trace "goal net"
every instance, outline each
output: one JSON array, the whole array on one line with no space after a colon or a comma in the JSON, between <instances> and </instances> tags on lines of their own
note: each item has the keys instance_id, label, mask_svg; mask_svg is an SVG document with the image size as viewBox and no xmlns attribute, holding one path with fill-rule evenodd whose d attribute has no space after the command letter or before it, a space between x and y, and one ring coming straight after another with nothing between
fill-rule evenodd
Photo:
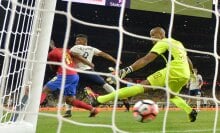
<instances>
[{"instance_id":1,"label":"goal net","mask_svg":"<svg viewBox=\"0 0 220 133\"><path fill-rule=\"evenodd\" d=\"M175 124L175 128L167 125L173 123L169 121L169 107L171 107L168 99L162 102L161 109L163 113L158 116L160 120L155 126L150 126L151 123L144 124L136 122L132 117L132 114L117 114L118 99L114 100L112 104L113 106L107 114L101 112L99 118L90 119L80 119L81 115L68 119L62 117L62 96L59 96L57 107L54 112L39 112L40 98L45 76L46 65L51 64L47 62L47 57L54 18L55 14L66 18L64 37L62 47L67 48L71 37L71 30L73 22L82 26L100 29L114 30L119 33L119 38L117 44L117 63L115 67L117 72L119 70L120 62L122 58L124 43L127 41L123 39L127 36L148 41L153 41L150 37L144 36L127 31L123 21L129 20L125 13L125 7L127 7L127 2L138 2L135 0L121 1L113 6L120 6L118 17L115 25L109 24L99 24L78 19L73 15L71 7L73 3L68 0L63 0L67 5L66 11L55 10L57 0L0 0L0 7L0 71L0 133L23 133L48 132L54 128L56 133L67 132L96 132L118 132L122 133L133 132L205 132L216 132L220 131L219 126L219 116L218 108L220 103L217 94L216 86L218 73L218 67L219 59L217 43L219 24L218 2L214 0L214 10L206 9L203 4L207 1L194 0L195 4L197 1L202 5L195 6L189 5L190 1L184 2L184 0L170 0L170 5L169 12L170 18L167 34L169 38L173 37L172 33L175 15L175 7L185 7L178 12L187 8L210 13L216 18L214 38L212 52L203 51L195 49L186 49L191 53L199 53L205 55L211 56L215 61L214 69L215 73L212 80L212 98L204 97L200 98L187 96L189 95L181 94L179 95L185 99L189 98L209 101L214 102L213 117L211 126L207 127L209 129L199 128L184 129L180 125L192 126L184 121L177 121L173 118ZM79 72L95 74L106 77L111 76L117 80L116 89L120 89L120 82L127 84L137 84L135 83L122 80L116 75L110 75L109 72L89 72L76 69ZM38 122L46 121L45 119L41 120L37 119L41 116L48 118L57 118L52 123L51 127L45 124L45 129L38 129L37 125L41 126ZM111 4L110 0L92 0L91 4L104 5L106 2ZM163 0L139 0L149 5L156 4ZM165 97L169 96L165 88L161 89L164 93ZM75 0L71 0L76 2L87 3L87 1ZM120 125L120 122L125 123L129 125ZM163 104L168 108L162 108ZM103 119L111 119L107 122ZM62 67L66 67L64 63ZM136 98L136 101L141 99ZM181 127L178 130L176 127ZM134 126L136 129L132 130ZM73 112L75 114L79 112ZM202 126L198 124L197 126Z\"/></svg>"},{"instance_id":2,"label":"goal net","mask_svg":"<svg viewBox=\"0 0 220 133\"><path fill-rule=\"evenodd\" d=\"M49 44L53 21L55 5L56 5L56 1L50 0L4 0L0 2L0 10L1 14L0 29L0 62L1 66L0 79L0 127L1 132L7 132L30 133L34 133L36 129L36 125L38 116L39 104L39 100L43 83L44 73L45 69ZM44 17L51 19L49 20L45 20Z\"/></svg>"}]
</instances>

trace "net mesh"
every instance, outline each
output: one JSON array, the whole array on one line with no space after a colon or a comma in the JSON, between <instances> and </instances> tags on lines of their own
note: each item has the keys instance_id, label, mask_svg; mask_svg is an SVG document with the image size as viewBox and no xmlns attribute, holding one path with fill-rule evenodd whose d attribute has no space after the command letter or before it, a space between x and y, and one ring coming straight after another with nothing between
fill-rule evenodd
<instances>
[{"instance_id":1,"label":"net mesh","mask_svg":"<svg viewBox=\"0 0 220 133\"><path fill-rule=\"evenodd\" d=\"M3 21L1 21L0 33L1 54L0 58L1 64L1 106L3 110L1 118L1 122L8 122L9 120L13 120L17 119L17 115L15 119L13 111L21 111L24 107L25 103L26 105L27 100L23 101L23 104L21 99L24 94L25 83L24 82L25 78L31 78L31 76L25 77L25 73L32 70L31 66L28 67L27 63L28 53L32 53L28 49L30 46L30 39L32 35L32 27L34 15L34 10L22 6L34 7L34 1L21 1L21 6L17 6L13 4L9 1L1 1L0 6L1 13L1 17Z\"/></svg>"},{"instance_id":2,"label":"net mesh","mask_svg":"<svg viewBox=\"0 0 220 133\"><path fill-rule=\"evenodd\" d=\"M18 4L26 6L12 6L10 1L0 1L0 10L4 21L0 26L0 38L1 50L0 56L1 66L1 74L0 78L1 90L1 105L2 115L0 115L0 123L14 122L18 118L16 111L23 112L20 114L25 114L25 106L26 106L28 97L25 97L31 87L32 82L28 82L31 78L31 74L24 72L33 70L31 66L27 65L27 59L29 45L31 34L32 36L32 26L34 14L34 10L25 7L34 7L34 1L22 1ZM197 53L210 56L214 58L215 62L214 68L215 72L212 82L212 98L204 97L198 99L211 101L216 105L214 109L215 110L215 114L213 122L213 127L206 129L191 129L176 131L178 130L167 129L168 117L169 109L166 107L161 124L160 129L156 129L153 132L201 132L217 132L220 130L217 125L218 123L218 113L219 99L216 94L217 88L216 84L218 75L218 67L219 59L217 43L219 24L219 20L218 3L216 3L213 10L206 9L201 7L197 7L185 4L180 1L171 0L171 10L168 34L168 37L171 38L175 15L175 9L177 5L180 6L212 13L216 19L215 28L213 47L213 52L210 52L193 49L187 49L188 52L193 53ZM120 11L118 25L116 26L97 24L81 20L74 17L71 11L71 2L68 2L66 12L56 10L54 13L67 17L67 21L64 41L63 45L64 49L68 47L68 41L70 37L71 27L71 23L75 22L85 26L111 30L115 30L119 32L119 37L117 57L116 74L119 70L119 66L122 55L122 50L124 43L123 39L125 35L144 40L151 40L151 38L133 33L126 30L123 24L125 13L125 2L123 0ZM38 113L44 117L57 118L59 123L56 126L56 132L64 132L62 129L67 122L84 128L87 127L101 127L108 132L134 132L129 130L129 128L118 126L117 117L117 107L118 99L114 99L114 104L110 119L111 119L110 125L100 122L91 122L91 124L87 124L86 122L80 122L74 119L66 119L62 117L62 109L63 105L62 96L60 96L57 106L56 114L42 112ZM112 75L108 73L100 72L89 72L78 70L76 71L81 72L95 74L106 76L111 76L115 78L117 82L116 87L118 90L120 87L119 82L128 83L127 81L122 80L116 75ZM12 15L18 24L16 25L11 24L10 19ZM135 131L146 132L152 132L146 129L147 125L144 125L142 130ZM196 97L190 97L187 95L180 94L181 97L186 98L191 98L196 99ZM169 96L165 88L160 88L161 90L165 90L165 95ZM77 131L81 132L86 131L82 129L80 127ZM166 101L167 107L171 106L168 100ZM127 119L127 121L135 121L132 119ZM43 132L40 128L36 131ZM155 2L154 0L149 2ZM98 117L104 117L103 115ZM61 93L63 93L63 88Z\"/></svg>"}]
</instances>

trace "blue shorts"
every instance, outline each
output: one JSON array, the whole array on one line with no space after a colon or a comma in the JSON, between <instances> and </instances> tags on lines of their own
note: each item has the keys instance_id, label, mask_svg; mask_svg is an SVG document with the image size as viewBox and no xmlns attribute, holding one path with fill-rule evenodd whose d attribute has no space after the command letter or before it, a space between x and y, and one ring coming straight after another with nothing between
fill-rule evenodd
<instances>
[{"instance_id":1,"label":"blue shorts","mask_svg":"<svg viewBox=\"0 0 220 133\"><path fill-rule=\"evenodd\" d=\"M79 78L78 74L74 74L76 75L67 75L66 78L64 88L64 96L75 96L76 94L76 89L78 84ZM61 89L62 79L63 76L62 75L58 75L56 76L48 82L47 82L45 86L51 90L52 91L60 90Z\"/></svg>"},{"instance_id":2,"label":"blue shorts","mask_svg":"<svg viewBox=\"0 0 220 133\"><path fill-rule=\"evenodd\" d=\"M99 75L90 74L84 73L79 73L80 80L79 78L80 82L80 83L85 82L89 84L98 85L98 86L102 86L106 83L103 78Z\"/></svg>"},{"instance_id":3,"label":"blue shorts","mask_svg":"<svg viewBox=\"0 0 220 133\"><path fill-rule=\"evenodd\" d=\"M197 95L201 96L201 92L200 89L195 89L193 90L189 90L189 95L192 96L199 96Z\"/></svg>"}]
</instances>

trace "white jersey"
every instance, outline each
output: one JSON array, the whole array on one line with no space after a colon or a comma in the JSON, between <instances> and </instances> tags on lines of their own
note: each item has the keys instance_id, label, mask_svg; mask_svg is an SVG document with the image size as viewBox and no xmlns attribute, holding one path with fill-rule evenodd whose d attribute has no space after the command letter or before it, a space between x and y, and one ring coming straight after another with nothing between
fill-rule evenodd
<instances>
[{"instance_id":1,"label":"white jersey","mask_svg":"<svg viewBox=\"0 0 220 133\"><path fill-rule=\"evenodd\" d=\"M99 54L98 53L102 52L102 51L96 48L90 46L84 45L75 45L70 49L71 53L76 53L80 55L86 59L91 63L94 56L95 55ZM78 63L76 60L76 64L79 69L84 70L92 69L91 67L83 63L78 61Z\"/></svg>"},{"instance_id":2,"label":"white jersey","mask_svg":"<svg viewBox=\"0 0 220 133\"><path fill-rule=\"evenodd\" d=\"M189 90L200 89L201 87L200 88L200 83L203 82L202 76L199 74L198 73L195 77L191 77L189 84Z\"/></svg>"}]
</instances>

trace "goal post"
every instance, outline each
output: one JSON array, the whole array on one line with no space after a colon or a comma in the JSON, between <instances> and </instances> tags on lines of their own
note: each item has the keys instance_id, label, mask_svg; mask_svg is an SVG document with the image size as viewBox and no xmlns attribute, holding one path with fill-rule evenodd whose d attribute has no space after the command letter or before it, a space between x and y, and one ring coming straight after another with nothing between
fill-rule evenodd
<instances>
[{"instance_id":1,"label":"goal post","mask_svg":"<svg viewBox=\"0 0 220 133\"><path fill-rule=\"evenodd\" d=\"M35 29L35 32L38 32L37 37L34 37L34 42L33 40L32 45L37 46L36 51L36 56L34 60L45 62L46 62L47 58L48 51L51 38L52 27L54 18L54 12L44 12L41 14L40 12L40 20L36 21L39 22L41 21L41 24L37 23L38 27L39 25L41 26L36 28L38 29ZM25 121L32 123L36 126L37 122L37 119L40 101L40 97L41 95L44 78L45 71L46 67L46 63L40 63L36 62L33 64L32 79L32 86L30 90L30 101L28 102L32 103L27 107L27 111L32 113L26 115ZM56 2L56 0L44 0L44 9L49 10L55 10Z\"/></svg>"},{"instance_id":2,"label":"goal post","mask_svg":"<svg viewBox=\"0 0 220 133\"><path fill-rule=\"evenodd\" d=\"M1 88L0 103L0 129L1 133L35 133L36 131L37 121L41 94L43 85L44 77L46 66L47 56L49 48L54 17L54 13L56 5L56 0L31 0L27 1L23 0L11 0L7 1L0 1L0 12L2 11L4 14L4 20L0 21L0 36L1 54L0 52L1 63L5 62L4 67L4 71L1 71L0 76L1 80L0 84ZM16 114L20 118L15 120L11 119ZM25 92L27 88L25 87L28 82L28 93ZM28 97L21 99L28 94ZM8 101L12 101L11 103Z\"/></svg>"}]
</instances>

